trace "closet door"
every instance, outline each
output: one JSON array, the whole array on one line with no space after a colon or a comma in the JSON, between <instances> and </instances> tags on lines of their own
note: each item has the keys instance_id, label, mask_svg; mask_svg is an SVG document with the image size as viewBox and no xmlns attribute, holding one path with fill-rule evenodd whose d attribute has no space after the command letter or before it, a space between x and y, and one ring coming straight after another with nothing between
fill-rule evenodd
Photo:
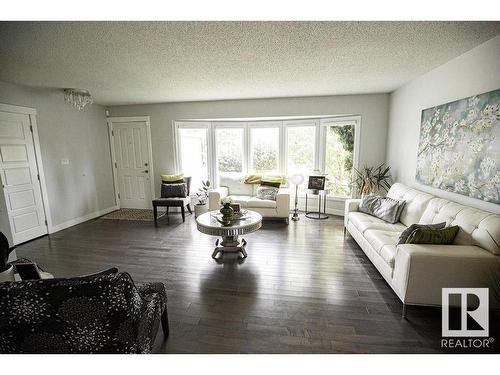
<instances>
[{"instance_id":1,"label":"closet door","mask_svg":"<svg viewBox=\"0 0 500 375\"><path fill-rule=\"evenodd\" d=\"M25 114L0 111L0 174L5 202L3 206L7 213L14 244L18 244L48 233L42 198L32 133L30 115Z\"/></svg>"}]
</instances>

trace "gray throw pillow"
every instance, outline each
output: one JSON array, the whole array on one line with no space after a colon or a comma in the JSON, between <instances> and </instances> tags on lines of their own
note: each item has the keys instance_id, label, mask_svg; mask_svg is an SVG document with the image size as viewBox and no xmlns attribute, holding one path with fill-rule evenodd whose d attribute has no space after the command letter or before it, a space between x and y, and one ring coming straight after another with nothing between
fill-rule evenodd
<instances>
[{"instance_id":1,"label":"gray throw pillow","mask_svg":"<svg viewBox=\"0 0 500 375\"><path fill-rule=\"evenodd\" d=\"M417 229L441 229L445 228L446 224L446 222L441 222L443 223L431 224L413 224L411 225L402 232L399 237L397 245L406 243L407 240L413 232Z\"/></svg>"},{"instance_id":2,"label":"gray throw pillow","mask_svg":"<svg viewBox=\"0 0 500 375\"><path fill-rule=\"evenodd\" d=\"M185 198L187 195L187 184L185 183L170 183L168 184L162 183L161 188L161 197L164 198Z\"/></svg>"},{"instance_id":3,"label":"gray throw pillow","mask_svg":"<svg viewBox=\"0 0 500 375\"><path fill-rule=\"evenodd\" d=\"M387 222L391 223L395 223L399 221L402 212L404 208L406 202L403 200L398 200L387 197L383 197L376 195L366 195L362 197L359 208L360 211L379 218Z\"/></svg>"},{"instance_id":4,"label":"gray throw pillow","mask_svg":"<svg viewBox=\"0 0 500 375\"><path fill-rule=\"evenodd\" d=\"M260 199L276 201L276 197L279 190L280 189L276 187L266 186L262 186L262 185L257 188L257 193L256 197Z\"/></svg>"}]
</instances>

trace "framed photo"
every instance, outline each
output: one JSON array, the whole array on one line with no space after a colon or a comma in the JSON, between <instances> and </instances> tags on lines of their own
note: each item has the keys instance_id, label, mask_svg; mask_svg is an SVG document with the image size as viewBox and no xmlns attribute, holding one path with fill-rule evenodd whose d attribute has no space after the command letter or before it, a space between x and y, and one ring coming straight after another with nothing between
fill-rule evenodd
<instances>
[{"instance_id":1,"label":"framed photo","mask_svg":"<svg viewBox=\"0 0 500 375\"><path fill-rule=\"evenodd\" d=\"M326 177L324 176L309 176L308 185L308 189L320 190L324 190L325 185L325 181Z\"/></svg>"}]
</instances>

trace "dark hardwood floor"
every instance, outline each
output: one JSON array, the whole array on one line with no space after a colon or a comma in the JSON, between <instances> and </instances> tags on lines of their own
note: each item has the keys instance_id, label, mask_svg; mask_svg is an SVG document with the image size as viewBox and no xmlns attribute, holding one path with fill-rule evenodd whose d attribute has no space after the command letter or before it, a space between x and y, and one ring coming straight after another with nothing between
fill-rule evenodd
<instances>
[{"instance_id":1,"label":"dark hardwood floor","mask_svg":"<svg viewBox=\"0 0 500 375\"><path fill-rule=\"evenodd\" d=\"M152 223L96 219L17 247L17 256L30 258L59 278L91 273L113 266L130 273L136 282L161 281L167 285L169 298L170 336L167 341L157 340L157 351L168 353L432 353L440 351L441 329L441 308L409 307L407 320L401 319L401 302L350 236L343 237L343 219L339 217L318 221L304 218L287 226L281 222L265 221L262 230L246 236L248 257L243 263L238 262L233 254L226 254L221 265L211 258L215 238L197 232L193 216L187 216L184 224L178 216L171 215L169 226L162 217L156 229Z\"/></svg>"}]
</instances>

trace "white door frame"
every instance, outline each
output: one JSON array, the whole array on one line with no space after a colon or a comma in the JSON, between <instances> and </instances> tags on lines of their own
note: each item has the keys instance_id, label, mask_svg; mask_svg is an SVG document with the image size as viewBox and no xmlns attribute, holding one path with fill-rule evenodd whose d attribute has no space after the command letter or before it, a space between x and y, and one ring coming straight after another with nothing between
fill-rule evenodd
<instances>
[{"instance_id":1,"label":"white door frame","mask_svg":"<svg viewBox=\"0 0 500 375\"><path fill-rule=\"evenodd\" d=\"M29 116L32 133L36 161L37 165L38 173L40 177L40 183L42 199L42 205L44 210L45 218L47 222L47 230L49 234L55 232L52 221L47 188L43 165L41 154L41 150L36 119L37 112L35 108L32 108L14 105L0 103L0 111L21 114L25 114Z\"/></svg>"},{"instance_id":2,"label":"white door frame","mask_svg":"<svg viewBox=\"0 0 500 375\"><path fill-rule=\"evenodd\" d=\"M150 121L150 116L135 116L133 117L108 117L107 120L109 138L111 151L114 187L116 206L120 209L120 201L118 187L118 179L116 167L116 157L114 143L113 139L114 135L113 128L113 122L118 122L122 123L131 122L146 122L146 130L147 140L149 148L148 153L149 160L150 182L151 196L153 200L155 197L154 176L152 148L151 136Z\"/></svg>"}]
</instances>

